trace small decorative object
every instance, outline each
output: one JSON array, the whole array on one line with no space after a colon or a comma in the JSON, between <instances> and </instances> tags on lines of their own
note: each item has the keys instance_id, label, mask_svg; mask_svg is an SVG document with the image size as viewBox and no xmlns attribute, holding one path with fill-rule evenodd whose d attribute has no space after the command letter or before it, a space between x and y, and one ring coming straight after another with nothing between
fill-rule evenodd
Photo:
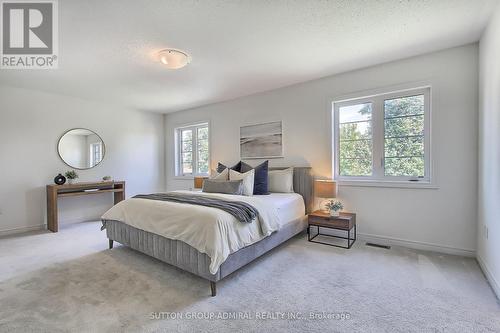
<instances>
[{"instance_id":1,"label":"small decorative object","mask_svg":"<svg viewBox=\"0 0 500 333\"><path fill-rule=\"evenodd\" d=\"M66 179L63 175L59 173L54 179L54 183L58 185L62 185L66 183Z\"/></svg>"},{"instance_id":2,"label":"small decorative object","mask_svg":"<svg viewBox=\"0 0 500 333\"><path fill-rule=\"evenodd\" d=\"M282 126L282 121L274 122L240 127L240 154L242 159L278 158L283 157Z\"/></svg>"},{"instance_id":3,"label":"small decorative object","mask_svg":"<svg viewBox=\"0 0 500 333\"><path fill-rule=\"evenodd\" d=\"M111 181L112 179L112 177L110 176L105 176L101 179L104 181Z\"/></svg>"},{"instance_id":4,"label":"small decorative object","mask_svg":"<svg viewBox=\"0 0 500 333\"><path fill-rule=\"evenodd\" d=\"M330 200L326 205L326 207L329 211L330 212L330 216L334 217L338 217L340 214L340 210L342 210L344 208L342 203L340 201Z\"/></svg>"},{"instance_id":5,"label":"small decorative object","mask_svg":"<svg viewBox=\"0 0 500 333\"><path fill-rule=\"evenodd\" d=\"M69 185L70 184L73 184L78 177L79 179L79 175L75 172L77 171L71 170L66 172L65 175L68 180Z\"/></svg>"}]
</instances>

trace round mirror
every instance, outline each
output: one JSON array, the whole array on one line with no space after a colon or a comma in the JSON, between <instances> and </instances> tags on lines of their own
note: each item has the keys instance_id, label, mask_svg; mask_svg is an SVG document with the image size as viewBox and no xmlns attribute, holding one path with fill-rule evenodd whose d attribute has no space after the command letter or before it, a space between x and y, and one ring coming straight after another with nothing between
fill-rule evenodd
<instances>
[{"instance_id":1,"label":"round mirror","mask_svg":"<svg viewBox=\"0 0 500 333\"><path fill-rule=\"evenodd\" d=\"M59 140L58 145L58 152L61 159L70 167L76 169L89 169L94 167L100 163L103 159L105 154L105 146L103 141L100 136L91 130L80 128L76 128L65 132Z\"/></svg>"}]
</instances>

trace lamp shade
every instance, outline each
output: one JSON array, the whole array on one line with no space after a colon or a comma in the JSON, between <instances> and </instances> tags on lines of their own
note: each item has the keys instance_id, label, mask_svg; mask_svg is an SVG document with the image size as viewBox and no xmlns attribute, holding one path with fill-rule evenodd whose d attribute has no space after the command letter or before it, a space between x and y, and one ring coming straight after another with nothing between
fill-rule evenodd
<instances>
[{"instance_id":1,"label":"lamp shade","mask_svg":"<svg viewBox=\"0 0 500 333\"><path fill-rule=\"evenodd\" d=\"M201 189L203 187L203 183L206 178L207 180L207 177L201 177L197 176L195 177L194 178L194 188L199 189Z\"/></svg>"},{"instance_id":2,"label":"lamp shade","mask_svg":"<svg viewBox=\"0 0 500 333\"><path fill-rule=\"evenodd\" d=\"M321 198L335 198L337 190L336 189L336 182L332 180L315 180L314 189L315 196Z\"/></svg>"}]
</instances>

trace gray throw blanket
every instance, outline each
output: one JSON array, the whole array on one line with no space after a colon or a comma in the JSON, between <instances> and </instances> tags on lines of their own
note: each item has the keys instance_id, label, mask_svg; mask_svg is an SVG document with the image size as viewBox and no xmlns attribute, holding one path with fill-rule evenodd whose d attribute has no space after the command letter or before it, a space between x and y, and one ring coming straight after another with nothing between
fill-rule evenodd
<instances>
[{"instance_id":1,"label":"gray throw blanket","mask_svg":"<svg viewBox=\"0 0 500 333\"><path fill-rule=\"evenodd\" d=\"M259 214L256 208L242 201L237 201L225 200L221 198L212 197L200 195L194 195L182 193L156 193L154 194L142 194L134 196L133 198L137 198L173 202L190 204L216 208L220 209L234 216L238 221L246 223L251 223Z\"/></svg>"}]
</instances>

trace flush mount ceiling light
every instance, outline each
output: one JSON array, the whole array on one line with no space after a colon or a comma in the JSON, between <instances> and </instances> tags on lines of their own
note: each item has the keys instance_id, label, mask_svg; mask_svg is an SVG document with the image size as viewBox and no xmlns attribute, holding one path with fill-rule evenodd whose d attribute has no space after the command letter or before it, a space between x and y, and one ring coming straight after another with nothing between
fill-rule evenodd
<instances>
[{"instance_id":1,"label":"flush mount ceiling light","mask_svg":"<svg viewBox=\"0 0 500 333\"><path fill-rule=\"evenodd\" d=\"M191 57L186 53L182 51L174 49L164 49L159 52L159 58L160 62L170 69L178 69L183 67L187 65L191 61Z\"/></svg>"}]
</instances>

